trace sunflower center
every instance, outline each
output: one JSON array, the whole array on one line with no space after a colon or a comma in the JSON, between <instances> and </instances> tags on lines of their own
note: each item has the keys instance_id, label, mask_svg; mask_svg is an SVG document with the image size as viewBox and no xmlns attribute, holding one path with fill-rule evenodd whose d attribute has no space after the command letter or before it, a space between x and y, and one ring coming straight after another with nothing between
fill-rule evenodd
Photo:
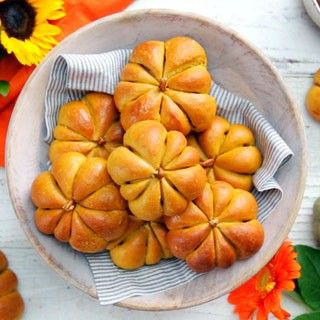
<instances>
[{"instance_id":1,"label":"sunflower center","mask_svg":"<svg viewBox=\"0 0 320 320\"><path fill-rule=\"evenodd\" d=\"M1 59L8 54L7 53L7 52L4 47L0 44L0 59Z\"/></svg>"},{"instance_id":2,"label":"sunflower center","mask_svg":"<svg viewBox=\"0 0 320 320\"><path fill-rule=\"evenodd\" d=\"M31 36L35 26L35 18L36 14L35 10L27 1L23 0L8 0L0 3L0 16L1 22L3 26L9 37L13 37L22 40L28 39Z\"/></svg>"}]
</instances>

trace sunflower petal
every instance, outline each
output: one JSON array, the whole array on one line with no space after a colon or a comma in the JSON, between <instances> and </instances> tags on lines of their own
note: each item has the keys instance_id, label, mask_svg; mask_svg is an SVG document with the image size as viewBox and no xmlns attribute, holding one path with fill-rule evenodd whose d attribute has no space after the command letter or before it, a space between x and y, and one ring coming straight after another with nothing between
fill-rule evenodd
<instances>
[{"instance_id":1,"label":"sunflower petal","mask_svg":"<svg viewBox=\"0 0 320 320\"><path fill-rule=\"evenodd\" d=\"M62 18L66 16L66 13L62 11L55 11L51 13L50 13L47 18L47 20L57 20Z\"/></svg>"},{"instance_id":2,"label":"sunflower petal","mask_svg":"<svg viewBox=\"0 0 320 320\"><path fill-rule=\"evenodd\" d=\"M61 33L61 29L58 27L54 25L52 25L48 23L41 23L43 24L36 25L34 30L33 33L34 34L40 36L55 36Z\"/></svg>"},{"instance_id":3,"label":"sunflower petal","mask_svg":"<svg viewBox=\"0 0 320 320\"><path fill-rule=\"evenodd\" d=\"M46 52L50 51L53 47L53 44L48 41L47 42L47 38L43 39L37 38L33 36L29 39L34 43L37 43L37 47L38 45L41 49L42 50Z\"/></svg>"},{"instance_id":4,"label":"sunflower petal","mask_svg":"<svg viewBox=\"0 0 320 320\"><path fill-rule=\"evenodd\" d=\"M36 16L36 24L39 24L48 22L48 20L53 21L51 20L56 20L60 19L66 15L67 14L63 11L53 10L55 11L49 10L46 8L44 9L39 10L39 11Z\"/></svg>"},{"instance_id":5,"label":"sunflower petal","mask_svg":"<svg viewBox=\"0 0 320 320\"><path fill-rule=\"evenodd\" d=\"M28 65L39 64L46 55L58 42L54 37L61 33L61 29L58 27L49 23L48 20L55 20L63 18L65 16L64 5L64 0L27 0L30 5L35 9L36 15L34 29L30 38L23 40L12 37L9 37L5 30L0 30L0 42L9 54L13 53L21 64Z\"/></svg>"},{"instance_id":6,"label":"sunflower petal","mask_svg":"<svg viewBox=\"0 0 320 320\"><path fill-rule=\"evenodd\" d=\"M47 9L47 11L52 11L63 10L64 8L64 1L62 0L28 0L28 1L36 10L39 9Z\"/></svg>"}]
</instances>

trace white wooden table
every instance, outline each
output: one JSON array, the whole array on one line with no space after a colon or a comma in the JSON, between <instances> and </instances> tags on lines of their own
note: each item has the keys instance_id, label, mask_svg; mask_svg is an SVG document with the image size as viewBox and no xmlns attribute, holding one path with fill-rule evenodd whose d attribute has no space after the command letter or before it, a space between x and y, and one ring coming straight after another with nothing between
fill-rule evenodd
<instances>
[{"instance_id":1,"label":"white wooden table","mask_svg":"<svg viewBox=\"0 0 320 320\"><path fill-rule=\"evenodd\" d=\"M289 237L296 243L314 245L311 228L312 206L316 197L320 195L320 123L315 122L307 115L304 105L305 94L312 82L312 75L320 66L320 30L310 20L304 10L301 0L270 0L266 1L246 0L137 0L129 9L156 7L177 9L189 11L207 16L217 20L234 29L246 37L266 54L279 69L298 104L303 114L309 149L309 166L307 182L304 197L299 215ZM149 312L133 311L113 306L103 307L96 301L69 285L47 266L33 249L20 228L11 205L7 189L4 169L0 169L0 248L5 251L10 261L10 265L18 274L20 281L20 288L26 304L26 311L24 319L35 320L41 319L52 320L75 319L79 320L96 319L149 319L156 320L180 319L191 320L218 319L225 320L238 318L232 313L232 307L226 302L226 297L189 309L166 312ZM285 296L283 305L293 316L301 314L307 310L304 306Z\"/></svg>"}]
</instances>

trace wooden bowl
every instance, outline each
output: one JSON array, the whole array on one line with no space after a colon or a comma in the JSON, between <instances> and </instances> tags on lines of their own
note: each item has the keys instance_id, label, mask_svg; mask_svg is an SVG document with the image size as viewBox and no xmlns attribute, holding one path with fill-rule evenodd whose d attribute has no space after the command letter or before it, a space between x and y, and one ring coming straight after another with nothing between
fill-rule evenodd
<instances>
[{"instance_id":1,"label":"wooden bowl","mask_svg":"<svg viewBox=\"0 0 320 320\"><path fill-rule=\"evenodd\" d=\"M314 23L319 27L320 27L320 5L318 1L319 0L303 0L303 3L306 11L309 16Z\"/></svg>"},{"instance_id":2,"label":"wooden bowl","mask_svg":"<svg viewBox=\"0 0 320 320\"><path fill-rule=\"evenodd\" d=\"M254 256L246 261L238 262L226 270L216 269L187 284L165 292L143 297L135 297L123 301L118 305L134 309L153 310L169 310L197 305L218 297L230 291L251 277L269 261L287 236L298 212L304 189L306 172L306 143L302 119L297 107L291 98L280 76L270 62L263 54L233 31L213 21L195 14L164 10L138 10L114 15L97 21L81 29L60 43L35 70L23 90L16 104L11 120L7 138L6 155L7 177L11 199L21 226L37 251L53 269L69 282L93 297L97 297L96 291L92 275L84 256L61 244L56 240L37 231L33 221L34 208L30 199L30 187L33 180L46 165L48 146L43 142L44 134L44 98L49 74L54 60L60 53L98 53L120 48L129 48L146 39L165 39L178 35L187 35L195 38L203 45L207 52L210 70L215 80L229 90L251 100L270 122L294 151L295 157L278 171L276 177L284 191L283 198L264 223L266 237L262 249Z\"/></svg>"}]
</instances>

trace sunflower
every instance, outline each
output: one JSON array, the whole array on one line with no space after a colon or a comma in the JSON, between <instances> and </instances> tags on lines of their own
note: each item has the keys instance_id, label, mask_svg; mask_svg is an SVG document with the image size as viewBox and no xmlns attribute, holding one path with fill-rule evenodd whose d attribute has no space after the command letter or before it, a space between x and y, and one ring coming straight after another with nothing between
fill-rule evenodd
<instances>
[{"instance_id":1,"label":"sunflower","mask_svg":"<svg viewBox=\"0 0 320 320\"><path fill-rule=\"evenodd\" d=\"M63 0L5 0L0 3L0 19L1 23L0 30L0 42L9 54L13 53L21 64L30 66L34 64L38 65L45 56L57 43L55 37L61 32L60 28L50 23L49 21L57 20L65 16L63 8L64 3Z\"/></svg>"},{"instance_id":2,"label":"sunflower","mask_svg":"<svg viewBox=\"0 0 320 320\"><path fill-rule=\"evenodd\" d=\"M284 320L289 318L290 314L281 308L281 297L282 291L293 291L295 287L294 280L300 277L300 266L296 260L297 255L290 241L285 241L276 254L268 264L252 278L244 284L231 292L228 298L229 303L236 305L235 307L235 311L239 316L240 320L247 320L256 318L258 320L268 320L268 314L271 313L278 319Z\"/></svg>"}]
</instances>

